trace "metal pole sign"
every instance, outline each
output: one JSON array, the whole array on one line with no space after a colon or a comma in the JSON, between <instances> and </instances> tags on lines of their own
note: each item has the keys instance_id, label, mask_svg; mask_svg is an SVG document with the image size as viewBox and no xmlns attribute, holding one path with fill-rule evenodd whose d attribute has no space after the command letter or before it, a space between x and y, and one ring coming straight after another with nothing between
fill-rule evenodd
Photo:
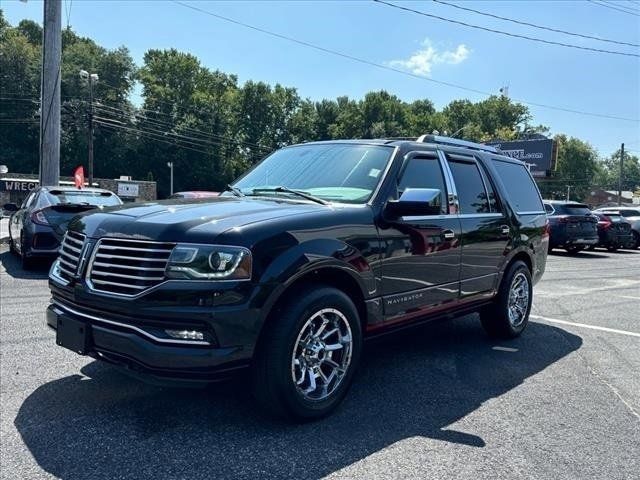
<instances>
[{"instance_id":1,"label":"metal pole sign","mask_svg":"<svg viewBox=\"0 0 640 480\"><path fill-rule=\"evenodd\" d=\"M522 161L527 164L533 176L538 177L544 177L549 176L551 171L555 170L557 151L554 140L545 138L541 139L522 140L499 142L488 142L487 144L497 148L505 155Z\"/></svg>"}]
</instances>

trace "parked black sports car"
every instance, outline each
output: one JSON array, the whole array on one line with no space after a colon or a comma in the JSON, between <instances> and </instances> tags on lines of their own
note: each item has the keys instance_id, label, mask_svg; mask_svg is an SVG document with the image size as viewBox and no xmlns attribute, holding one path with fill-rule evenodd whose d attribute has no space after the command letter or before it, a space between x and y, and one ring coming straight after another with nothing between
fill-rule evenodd
<instances>
[{"instance_id":1,"label":"parked black sports car","mask_svg":"<svg viewBox=\"0 0 640 480\"><path fill-rule=\"evenodd\" d=\"M96 208L121 205L122 201L111 191L94 188L79 189L74 187L38 187L29 194L20 207L14 203L5 204L3 208L8 212L13 212L9 221L9 228L10 248L21 257L24 269L31 267L35 258L57 257L59 246L67 227L68 222L76 215L82 212Z\"/></svg>"},{"instance_id":2,"label":"parked black sports car","mask_svg":"<svg viewBox=\"0 0 640 480\"><path fill-rule=\"evenodd\" d=\"M597 246L606 248L610 251L615 251L619 248L634 248L635 242L632 232L631 223L619 214L611 212L600 212L596 211L592 213L598 218L598 231L599 241L597 245L592 245L589 249L593 249Z\"/></svg>"}]
</instances>

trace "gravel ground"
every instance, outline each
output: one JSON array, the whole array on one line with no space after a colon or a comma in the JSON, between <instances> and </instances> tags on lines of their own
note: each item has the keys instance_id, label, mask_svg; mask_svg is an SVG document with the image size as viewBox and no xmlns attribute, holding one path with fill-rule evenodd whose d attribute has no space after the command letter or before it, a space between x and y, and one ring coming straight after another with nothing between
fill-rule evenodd
<instances>
[{"instance_id":1,"label":"gravel ground","mask_svg":"<svg viewBox=\"0 0 640 480\"><path fill-rule=\"evenodd\" d=\"M48 301L46 270L24 273L5 245L0 247L0 307L1 478L128 479L322 478L351 479L429 478L637 479L640 466L640 251L612 254L601 251L571 257L561 254L551 255L543 281L536 287L532 322L520 340L496 343L485 338L475 315L423 327L368 344L356 382L343 406L329 419L304 425L286 425L260 414L247 396L243 379L202 390L164 389L137 382L104 365L55 346L54 333L45 326L43 313Z\"/></svg>"}]
</instances>

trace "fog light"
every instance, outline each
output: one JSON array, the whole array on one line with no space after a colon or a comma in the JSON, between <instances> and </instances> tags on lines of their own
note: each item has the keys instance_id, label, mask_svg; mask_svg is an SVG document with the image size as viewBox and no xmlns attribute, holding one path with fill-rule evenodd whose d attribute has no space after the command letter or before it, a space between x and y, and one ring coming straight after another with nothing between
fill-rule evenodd
<instances>
[{"instance_id":1,"label":"fog light","mask_svg":"<svg viewBox=\"0 0 640 480\"><path fill-rule=\"evenodd\" d=\"M193 330L164 330L168 335L176 339L189 340L204 340L204 333L199 331Z\"/></svg>"}]
</instances>

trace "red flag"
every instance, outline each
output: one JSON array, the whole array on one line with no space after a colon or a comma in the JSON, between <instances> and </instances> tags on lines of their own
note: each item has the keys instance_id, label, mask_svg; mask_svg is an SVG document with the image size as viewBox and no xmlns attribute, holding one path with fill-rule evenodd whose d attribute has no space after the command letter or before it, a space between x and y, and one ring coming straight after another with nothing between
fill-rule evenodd
<instances>
[{"instance_id":1,"label":"red flag","mask_svg":"<svg viewBox=\"0 0 640 480\"><path fill-rule=\"evenodd\" d=\"M83 187L85 180L84 174L84 170L83 166L79 166L75 169L74 174L74 183L77 188L80 189Z\"/></svg>"}]
</instances>

